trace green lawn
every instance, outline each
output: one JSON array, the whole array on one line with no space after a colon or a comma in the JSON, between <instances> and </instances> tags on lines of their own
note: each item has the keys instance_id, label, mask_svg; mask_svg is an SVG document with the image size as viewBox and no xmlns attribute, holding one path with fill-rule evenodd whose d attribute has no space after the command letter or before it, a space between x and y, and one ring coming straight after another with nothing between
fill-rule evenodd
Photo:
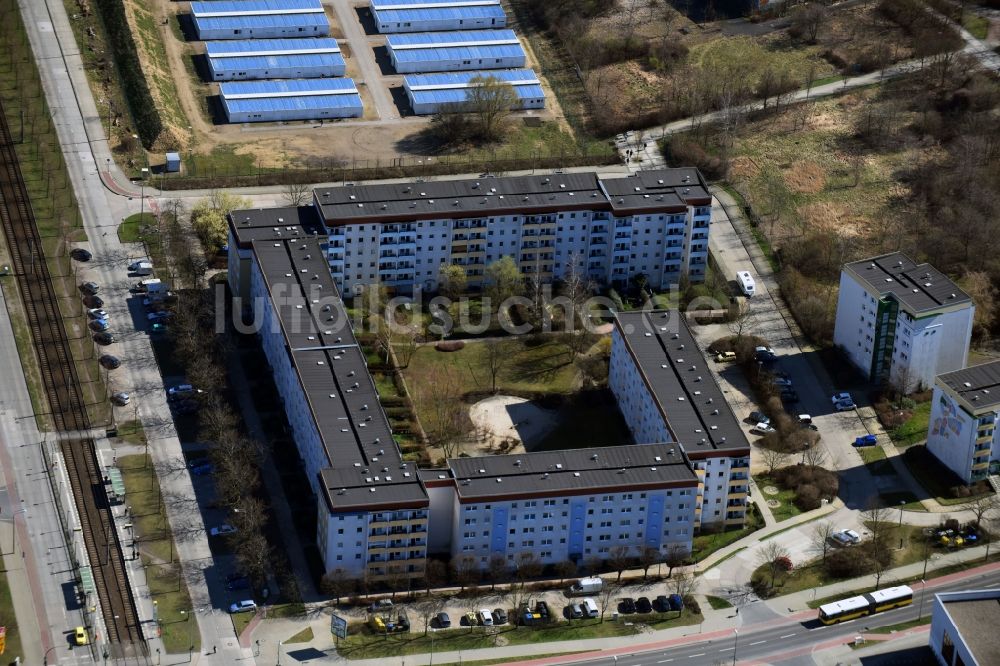
<instances>
[{"instance_id":1,"label":"green lawn","mask_svg":"<svg viewBox=\"0 0 1000 666\"><path fill-rule=\"evenodd\" d=\"M880 497L885 506L896 508L902 503L904 510L926 512L926 508L922 504L913 494L907 491L900 491L898 492L889 492L880 494Z\"/></svg>"},{"instance_id":2,"label":"green lawn","mask_svg":"<svg viewBox=\"0 0 1000 666\"><path fill-rule=\"evenodd\" d=\"M594 620L559 621L544 627L503 627L488 633L482 627L464 628L433 632L426 635L418 632L399 635L374 634L365 626L360 632L340 641L338 649L340 656L350 659L365 659L424 653L432 650L436 652L495 647L499 645L511 645L580 640L641 634L648 627L658 630L672 627L693 625L702 621L702 615L684 610L679 617L674 613L659 615L629 616L630 623ZM502 637L502 642L498 642L498 637Z\"/></svg>"},{"instance_id":3,"label":"green lawn","mask_svg":"<svg viewBox=\"0 0 1000 666\"><path fill-rule=\"evenodd\" d=\"M573 390L576 380L576 372L571 353L565 345L554 340L549 340L532 347L526 346L524 337L512 337L506 359L499 371L497 385L499 391L512 390L521 392L569 394ZM462 393L491 391L491 380L487 359L487 343L469 340L463 349L452 352L440 352L429 346L420 347L414 355L408 368L404 371L407 381L415 384L442 379L457 383Z\"/></svg>"},{"instance_id":4,"label":"green lawn","mask_svg":"<svg viewBox=\"0 0 1000 666\"><path fill-rule=\"evenodd\" d=\"M145 445L147 441L141 422L136 420L130 420L117 424L118 438L128 443L140 445Z\"/></svg>"},{"instance_id":5,"label":"green lawn","mask_svg":"<svg viewBox=\"0 0 1000 666\"><path fill-rule=\"evenodd\" d=\"M926 439L931 409L931 401L917 404L909 419L889 432L890 436L896 445L902 447L913 445Z\"/></svg>"},{"instance_id":6,"label":"green lawn","mask_svg":"<svg viewBox=\"0 0 1000 666\"><path fill-rule=\"evenodd\" d=\"M728 600L712 595L706 595L707 600L712 609L717 610L732 608L733 606Z\"/></svg>"},{"instance_id":7,"label":"green lawn","mask_svg":"<svg viewBox=\"0 0 1000 666\"><path fill-rule=\"evenodd\" d=\"M962 26L978 39L986 39L988 32L990 23L988 19L982 17L972 12L967 11L963 13Z\"/></svg>"},{"instance_id":8,"label":"green lawn","mask_svg":"<svg viewBox=\"0 0 1000 666\"><path fill-rule=\"evenodd\" d=\"M781 504L776 507L769 507L772 514L777 522L781 522L802 513L794 503L795 491L781 488L766 475L756 475L754 480L765 501L776 500ZM778 494L774 495L767 494L762 490L767 486L773 486L779 489Z\"/></svg>"},{"instance_id":9,"label":"green lawn","mask_svg":"<svg viewBox=\"0 0 1000 666\"><path fill-rule=\"evenodd\" d=\"M869 630L869 633L886 634L902 631L916 627L930 624L931 620L931 615L928 611L920 620L916 619L896 624L879 627Z\"/></svg>"},{"instance_id":10,"label":"green lawn","mask_svg":"<svg viewBox=\"0 0 1000 666\"><path fill-rule=\"evenodd\" d=\"M747 525L744 529L726 531L717 533L701 534L693 538L692 559L696 562L700 562L716 551L750 534L763 527L765 522L752 504L748 510L749 516Z\"/></svg>"},{"instance_id":11,"label":"green lawn","mask_svg":"<svg viewBox=\"0 0 1000 666\"><path fill-rule=\"evenodd\" d=\"M14 610L13 602L5 573L0 572L0 626L6 626L6 649L4 653L5 662L13 663L14 657L21 657L23 663L24 656ZM74 627L66 627L67 632Z\"/></svg>"},{"instance_id":12,"label":"green lawn","mask_svg":"<svg viewBox=\"0 0 1000 666\"><path fill-rule=\"evenodd\" d=\"M200 636L195 621L190 620L191 601L175 552L172 535L153 465L149 457L144 455L119 456L118 462L126 489L126 503L131 509L131 519L140 555L146 570L147 583L152 597L156 603L162 629L162 640L167 651L171 653L184 653L191 647L199 650Z\"/></svg>"},{"instance_id":13,"label":"green lawn","mask_svg":"<svg viewBox=\"0 0 1000 666\"><path fill-rule=\"evenodd\" d=\"M315 636L311 627L307 627L282 642L285 644L304 643L311 642Z\"/></svg>"},{"instance_id":14,"label":"green lawn","mask_svg":"<svg viewBox=\"0 0 1000 666\"><path fill-rule=\"evenodd\" d=\"M118 228L118 234L120 242L139 242L142 236L141 231L144 226L152 226L156 224L156 217L151 213L147 212L142 214L136 213L126 218Z\"/></svg>"},{"instance_id":15,"label":"green lawn","mask_svg":"<svg viewBox=\"0 0 1000 666\"><path fill-rule=\"evenodd\" d=\"M880 446L872 446L870 447L860 447L857 449L863 461L872 474L880 476L895 474L892 465L888 460L884 449Z\"/></svg>"}]
</instances>

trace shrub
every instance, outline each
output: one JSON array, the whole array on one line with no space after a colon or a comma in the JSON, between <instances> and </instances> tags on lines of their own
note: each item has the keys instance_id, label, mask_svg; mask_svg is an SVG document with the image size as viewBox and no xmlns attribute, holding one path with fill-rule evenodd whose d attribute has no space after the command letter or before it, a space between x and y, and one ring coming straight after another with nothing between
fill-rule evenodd
<instances>
[{"instance_id":1,"label":"shrub","mask_svg":"<svg viewBox=\"0 0 1000 666\"><path fill-rule=\"evenodd\" d=\"M697 614L701 613L700 605L696 598L692 595L688 594L683 596L682 600L685 608L689 610L692 613Z\"/></svg>"},{"instance_id":2,"label":"shrub","mask_svg":"<svg viewBox=\"0 0 1000 666\"><path fill-rule=\"evenodd\" d=\"M720 179L725 177L728 170L728 162L709 154L704 147L689 138L678 136L671 138L667 145L667 158L672 165L696 166L709 179Z\"/></svg>"},{"instance_id":3,"label":"shrub","mask_svg":"<svg viewBox=\"0 0 1000 666\"><path fill-rule=\"evenodd\" d=\"M775 559L774 562L775 566L780 570L784 572L790 572L793 568L793 564L790 558L786 556L782 556Z\"/></svg>"},{"instance_id":4,"label":"shrub","mask_svg":"<svg viewBox=\"0 0 1000 666\"><path fill-rule=\"evenodd\" d=\"M820 493L817 487L811 484L808 484L797 487L794 503L802 512L813 510L817 508L821 505L820 500Z\"/></svg>"},{"instance_id":5,"label":"shrub","mask_svg":"<svg viewBox=\"0 0 1000 666\"><path fill-rule=\"evenodd\" d=\"M460 350L464 348L465 342L461 340L452 340L448 341L440 341L435 344L435 350L442 352L452 352Z\"/></svg>"},{"instance_id":6,"label":"shrub","mask_svg":"<svg viewBox=\"0 0 1000 666\"><path fill-rule=\"evenodd\" d=\"M867 558L861 555L861 550L856 548L835 549L828 553L824 564L827 574L833 578L852 578L866 574L871 566Z\"/></svg>"}]
</instances>

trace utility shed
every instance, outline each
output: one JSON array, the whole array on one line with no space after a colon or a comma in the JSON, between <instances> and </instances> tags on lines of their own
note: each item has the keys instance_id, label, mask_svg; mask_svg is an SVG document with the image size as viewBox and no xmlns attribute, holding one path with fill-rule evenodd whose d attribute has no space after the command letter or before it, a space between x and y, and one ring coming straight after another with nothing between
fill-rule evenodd
<instances>
[{"instance_id":1,"label":"utility shed","mask_svg":"<svg viewBox=\"0 0 1000 666\"><path fill-rule=\"evenodd\" d=\"M212 81L330 77L343 76L347 67L336 40L331 38L287 39L235 40L208 42L205 48Z\"/></svg>"},{"instance_id":2,"label":"utility shed","mask_svg":"<svg viewBox=\"0 0 1000 666\"><path fill-rule=\"evenodd\" d=\"M470 82L477 77L492 77L511 86L518 99L513 110L538 109L544 108L545 100L541 84L534 71L529 69L522 70L502 70L440 73L409 75L404 77L404 89L416 115L424 115L452 111L463 111L463 105L467 102L469 89L478 84Z\"/></svg>"},{"instance_id":3,"label":"utility shed","mask_svg":"<svg viewBox=\"0 0 1000 666\"><path fill-rule=\"evenodd\" d=\"M221 83L221 100L230 123L307 120L360 117L363 112L362 102L353 80L348 78L335 78Z\"/></svg>"},{"instance_id":4,"label":"utility shed","mask_svg":"<svg viewBox=\"0 0 1000 666\"><path fill-rule=\"evenodd\" d=\"M498 0L370 0L370 7L376 27L380 33L397 33L502 28L507 24L506 15Z\"/></svg>"},{"instance_id":5,"label":"utility shed","mask_svg":"<svg viewBox=\"0 0 1000 666\"><path fill-rule=\"evenodd\" d=\"M400 74L426 72L495 69L511 69L524 67L526 60L525 52L514 32L508 29L388 35L387 40L388 51L395 70Z\"/></svg>"},{"instance_id":6,"label":"utility shed","mask_svg":"<svg viewBox=\"0 0 1000 666\"><path fill-rule=\"evenodd\" d=\"M193 23L200 40L276 38L281 37L316 37L329 35L329 23L320 0L218 0L206 2L191 2L191 10Z\"/></svg>"}]
</instances>

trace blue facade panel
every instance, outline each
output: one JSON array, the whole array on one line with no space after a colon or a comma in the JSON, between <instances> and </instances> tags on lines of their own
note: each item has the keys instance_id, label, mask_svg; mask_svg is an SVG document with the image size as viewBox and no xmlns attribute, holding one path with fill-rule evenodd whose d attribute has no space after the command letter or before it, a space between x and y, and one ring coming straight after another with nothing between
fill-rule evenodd
<instances>
[{"instance_id":1,"label":"blue facade panel","mask_svg":"<svg viewBox=\"0 0 1000 666\"><path fill-rule=\"evenodd\" d=\"M491 553L506 554L507 546L508 521L509 517L507 508L495 508L492 513L491 536Z\"/></svg>"},{"instance_id":2,"label":"blue facade panel","mask_svg":"<svg viewBox=\"0 0 1000 666\"><path fill-rule=\"evenodd\" d=\"M481 5L468 7L443 7L412 9L382 9L373 11L374 20L379 33L403 33L412 32L503 28L507 23L505 12L499 5Z\"/></svg>"},{"instance_id":3,"label":"blue facade panel","mask_svg":"<svg viewBox=\"0 0 1000 666\"><path fill-rule=\"evenodd\" d=\"M654 494L650 496L647 505L647 511L644 541L646 546L658 549L661 547L663 535L664 517L664 508L665 498L661 495Z\"/></svg>"},{"instance_id":4,"label":"blue facade panel","mask_svg":"<svg viewBox=\"0 0 1000 666\"><path fill-rule=\"evenodd\" d=\"M584 551L584 538L587 504L586 499L572 499L570 509L570 531L568 547L568 556L570 560L577 562L583 559Z\"/></svg>"}]
</instances>

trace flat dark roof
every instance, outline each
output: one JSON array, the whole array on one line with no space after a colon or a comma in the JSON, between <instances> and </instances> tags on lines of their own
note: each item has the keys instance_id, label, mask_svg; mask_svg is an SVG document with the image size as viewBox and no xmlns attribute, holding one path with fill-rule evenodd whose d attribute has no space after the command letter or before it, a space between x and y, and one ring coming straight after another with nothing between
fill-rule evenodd
<instances>
[{"instance_id":1,"label":"flat dark roof","mask_svg":"<svg viewBox=\"0 0 1000 666\"><path fill-rule=\"evenodd\" d=\"M1000 596L990 599L979 599L943 601L944 607L961 636L962 640L978 664L1000 664L1000 642L996 637L997 628L1000 627Z\"/></svg>"},{"instance_id":2,"label":"flat dark roof","mask_svg":"<svg viewBox=\"0 0 1000 666\"><path fill-rule=\"evenodd\" d=\"M600 177L594 172L522 176L475 178L414 183L388 183L315 189L314 195L327 226L360 222L476 217L481 216L535 214L571 210L604 210L627 214L647 210L684 211L688 205L707 205L711 198L697 169L686 168L650 171L623 177Z\"/></svg>"},{"instance_id":3,"label":"flat dark roof","mask_svg":"<svg viewBox=\"0 0 1000 666\"><path fill-rule=\"evenodd\" d=\"M322 237L327 233L316 207L308 206L234 210L229 216L229 222L236 244L246 249L253 240L277 240L315 235Z\"/></svg>"},{"instance_id":4,"label":"flat dark roof","mask_svg":"<svg viewBox=\"0 0 1000 666\"><path fill-rule=\"evenodd\" d=\"M605 492L625 492L632 488L667 487L696 487L697 478L684 459L680 449L673 444L648 444L593 448L482 457L448 459L448 465L460 499L476 499L513 496L549 496Z\"/></svg>"},{"instance_id":5,"label":"flat dark roof","mask_svg":"<svg viewBox=\"0 0 1000 666\"><path fill-rule=\"evenodd\" d=\"M698 346L683 317L677 310L617 312L615 324L666 421L668 429L689 455L715 450L727 451L744 449L749 455L749 444L710 369L704 353Z\"/></svg>"},{"instance_id":6,"label":"flat dark roof","mask_svg":"<svg viewBox=\"0 0 1000 666\"><path fill-rule=\"evenodd\" d=\"M902 253L897 252L846 264L845 268L868 286L869 291L885 296L892 295L906 309L914 314L919 314L950 306L971 302L971 298L952 280L929 264L925 263L918 265Z\"/></svg>"},{"instance_id":7,"label":"flat dark roof","mask_svg":"<svg viewBox=\"0 0 1000 666\"><path fill-rule=\"evenodd\" d=\"M975 410L992 407L1000 403L1000 359L982 364L939 375L938 379L956 393Z\"/></svg>"},{"instance_id":8,"label":"flat dark roof","mask_svg":"<svg viewBox=\"0 0 1000 666\"><path fill-rule=\"evenodd\" d=\"M351 328L347 313L332 278L318 238L285 239L279 240L255 240L251 244L277 315L291 363L297 374L303 397L308 404L326 454L328 467L319 473L333 511L342 511L427 505L427 495L417 476L415 464L403 462L361 350Z\"/></svg>"}]
</instances>

